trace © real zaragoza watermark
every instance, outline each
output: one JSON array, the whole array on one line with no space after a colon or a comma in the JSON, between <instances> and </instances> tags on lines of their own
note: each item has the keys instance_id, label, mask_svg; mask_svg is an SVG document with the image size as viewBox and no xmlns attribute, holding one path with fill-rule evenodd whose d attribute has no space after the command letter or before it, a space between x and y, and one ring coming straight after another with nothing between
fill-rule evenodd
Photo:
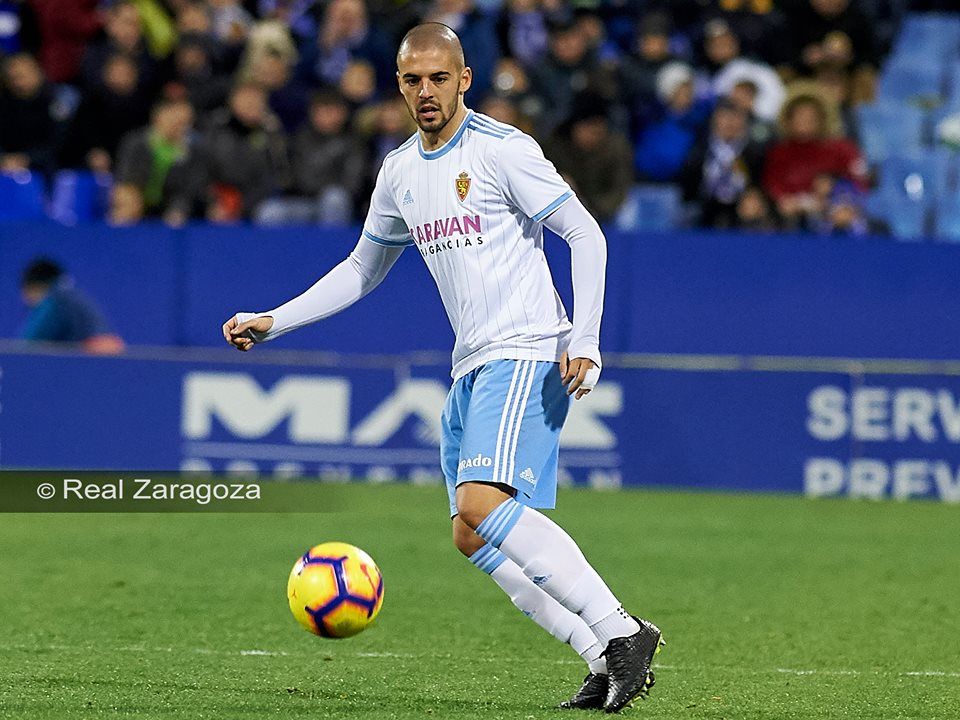
<instances>
[{"instance_id":1,"label":"\u00a9 real zaragoza watermark","mask_svg":"<svg viewBox=\"0 0 960 720\"><path fill-rule=\"evenodd\" d=\"M338 497L341 493L335 486L317 481L260 481L256 478L158 474L140 472L116 473L53 471L34 471L30 472L2 471L0 475L0 512L299 512L322 512L341 509Z\"/></svg>"}]
</instances>

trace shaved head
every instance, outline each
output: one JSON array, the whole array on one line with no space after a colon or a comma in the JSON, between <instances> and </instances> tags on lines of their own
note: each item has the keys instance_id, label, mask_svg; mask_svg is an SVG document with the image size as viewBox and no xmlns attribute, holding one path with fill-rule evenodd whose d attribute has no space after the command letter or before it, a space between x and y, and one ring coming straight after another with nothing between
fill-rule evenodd
<instances>
[{"instance_id":1,"label":"shaved head","mask_svg":"<svg viewBox=\"0 0 960 720\"><path fill-rule=\"evenodd\" d=\"M397 77L399 88L410 114L430 145L446 141L466 115L463 97L470 87L472 80L472 70L466 66L462 46L455 32L448 25L431 22L417 25L404 36L397 54ZM450 125L455 118L458 122Z\"/></svg>"},{"instance_id":2,"label":"shaved head","mask_svg":"<svg viewBox=\"0 0 960 720\"><path fill-rule=\"evenodd\" d=\"M459 38L451 28L444 24L436 22L428 22L416 26L407 32L400 44L397 56L398 67L402 57L412 53L440 50L449 55L458 71L465 67L465 58Z\"/></svg>"}]
</instances>

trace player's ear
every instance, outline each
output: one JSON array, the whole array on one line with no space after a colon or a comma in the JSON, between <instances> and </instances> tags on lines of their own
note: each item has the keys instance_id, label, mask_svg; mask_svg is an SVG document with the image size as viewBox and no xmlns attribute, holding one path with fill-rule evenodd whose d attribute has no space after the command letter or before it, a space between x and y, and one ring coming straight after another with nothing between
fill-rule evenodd
<instances>
[{"instance_id":1,"label":"player's ear","mask_svg":"<svg viewBox=\"0 0 960 720\"><path fill-rule=\"evenodd\" d=\"M459 90L460 94L465 94L472 84L472 69L469 67L465 67L461 72L459 86Z\"/></svg>"}]
</instances>

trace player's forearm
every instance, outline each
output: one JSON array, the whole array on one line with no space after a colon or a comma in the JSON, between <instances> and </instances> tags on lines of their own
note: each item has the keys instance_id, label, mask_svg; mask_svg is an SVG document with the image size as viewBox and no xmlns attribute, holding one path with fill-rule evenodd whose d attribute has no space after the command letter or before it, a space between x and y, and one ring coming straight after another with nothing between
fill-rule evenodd
<instances>
[{"instance_id":1,"label":"player's forearm","mask_svg":"<svg viewBox=\"0 0 960 720\"><path fill-rule=\"evenodd\" d=\"M348 258L335 267L301 295L272 310L252 316L271 316L275 322L267 333L256 333L255 337L258 342L271 340L283 334L333 315L348 307L378 286L401 253L402 248L386 248L361 238L357 246Z\"/></svg>"},{"instance_id":2,"label":"player's forearm","mask_svg":"<svg viewBox=\"0 0 960 720\"><path fill-rule=\"evenodd\" d=\"M569 356L590 358L600 368L599 336L602 313L605 281L606 251L606 240L599 225L575 196L565 203L544 221L546 226L561 237L570 245L574 302L573 330L568 350Z\"/></svg>"}]
</instances>

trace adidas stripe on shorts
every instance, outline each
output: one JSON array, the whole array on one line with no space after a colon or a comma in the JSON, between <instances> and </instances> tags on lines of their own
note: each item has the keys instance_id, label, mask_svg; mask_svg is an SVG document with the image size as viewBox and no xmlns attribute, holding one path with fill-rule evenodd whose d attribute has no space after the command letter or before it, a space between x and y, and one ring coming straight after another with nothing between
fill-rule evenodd
<instances>
[{"instance_id":1,"label":"adidas stripe on shorts","mask_svg":"<svg viewBox=\"0 0 960 720\"><path fill-rule=\"evenodd\" d=\"M449 496L451 517L456 515L455 490L460 483L471 481L502 483L517 489L517 501L535 508L555 507L560 433L571 402L562 383L558 363L545 361L500 359L485 363L458 379L448 393L441 420L441 464Z\"/></svg>"}]
</instances>

